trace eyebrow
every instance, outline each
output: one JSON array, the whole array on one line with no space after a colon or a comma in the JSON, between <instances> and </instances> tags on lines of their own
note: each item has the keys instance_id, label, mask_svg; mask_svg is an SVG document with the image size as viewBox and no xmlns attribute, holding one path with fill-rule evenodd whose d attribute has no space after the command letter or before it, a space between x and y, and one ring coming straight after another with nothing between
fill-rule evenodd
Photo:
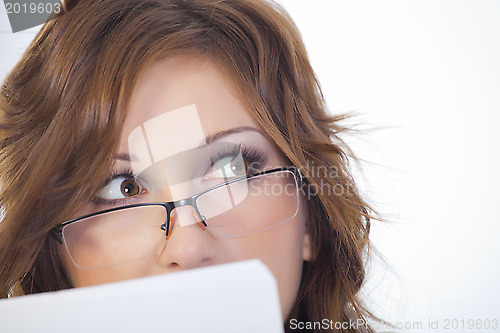
<instances>
[{"instance_id":1,"label":"eyebrow","mask_svg":"<svg viewBox=\"0 0 500 333\"><path fill-rule=\"evenodd\" d=\"M115 159L118 160L129 162L130 162L132 158L131 157L128 153L119 153L116 157Z\"/></svg>"},{"instance_id":2,"label":"eyebrow","mask_svg":"<svg viewBox=\"0 0 500 333\"><path fill-rule=\"evenodd\" d=\"M225 130L220 131L212 135L206 135L205 140L200 146L201 147L209 144L219 140L225 137L233 134L245 132L250 131L258 133L263 136L265 135L261 131L256 128L249 126L240 126L242 127L237 127ZM130 162L135 159L133 155L132 157L127 153L118 153L115 159L121 161Z\"/></svg>"},{"instance_id":3,"label":"eyebrow","mask_svg":"<svg viewBox=\"0 0 500 333\"><path fill-rule=\"evenodd\" d=\"M256 128L249 126L240 126L242 127L237 127L217 132L216 134L206 136L205 139L206 143L203 143L203 145L207 144L207 145L215 141L217 141L227 136L238 133L249 131L255 132L261 134L263 137L264 135L261 131Z\"/></svg>"}]
</instances>

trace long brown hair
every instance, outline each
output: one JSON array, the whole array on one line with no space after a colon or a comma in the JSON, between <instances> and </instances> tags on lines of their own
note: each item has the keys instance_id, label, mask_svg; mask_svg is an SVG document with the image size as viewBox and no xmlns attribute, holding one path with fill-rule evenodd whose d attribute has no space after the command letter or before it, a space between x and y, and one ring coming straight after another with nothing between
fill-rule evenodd
<instances>
[{"instance_id":1,"label":"long brown hair","mask_svg":"<svg viewBox=\"0 0 500 333\"><path fill-rule=\"evenodd\" d=\"M4 82L0 102L0 202L4 217L0 225L0 297L5 297L17 283L26 294L63 289L72 287L57 252L57 244L49 235L51 230L91 199L101 185L116 152L130 94L141 72L155 61L176 54L195 53L213 60L236 87L241 99L284 155L305 173L308 216L307 227L312 239L316 260L305 263L299 295L290 317L303 321L320 321L325 318L340 323L365 318L368 313L356 296L365 278L364 260L368 243L370 209L359 193L350 173L346 153L350 151L338 135L346 130L339 124L345 117L328 115L322 94L298 31L287 13L276 4L262 0L151 0L144 1L97 0L65 1L69 11L45 24L20 61Z\"/></svg>"}]
</instances>

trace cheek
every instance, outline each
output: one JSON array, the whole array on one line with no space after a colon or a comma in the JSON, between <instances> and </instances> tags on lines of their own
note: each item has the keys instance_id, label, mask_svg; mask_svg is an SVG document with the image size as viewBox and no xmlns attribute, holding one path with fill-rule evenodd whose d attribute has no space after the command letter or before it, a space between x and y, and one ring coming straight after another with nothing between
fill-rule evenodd
<instances>
[{"instance_id":1,"label":"cheek","mask_svg":"<svg viewBox=\"0 0 500 333\"><path fill-rule=\"evenodd\" d=\"M300 284L302 269L302 255L303 233L298 230L279 230L280 228L275 229L270 236L270 245L266 254L263 254L262 261L270 268L277 280L279 290L283 319L284 321L288 316L295 302ZM281 229L299 229L290 227L292 223L289 225L284 224Z\"/></svg>"},{"instance_id":2,"label":"cheek","mask_svg":"<svg viewBox=\"0 0 500 333\"><path fill-rule=\"evenodd\" d=\"M219 264L251 259L260 259L271 271L277 280L283 319L288 316L295 302L300 284L303 260L303 247L305 228L305 216L302 204L297 217L269 229L238 237L222 238L214 238L216 248L212 264ZM61 256L72 282L75 287L89 286L158 274L168 272L165 268L159 265L154 256L122 265L96 269L80 269L73 264L66 251L62 251Z\"/></svg>"},{"instance_id":3,"label":"cheek","mask_svg":"<svg viewBox=\"0 0 500 333\"><path fill-rule=\"evenodd\" d=\"M96 285L143 277L154 275L152 268L155 267L151 264L151 260L145 259L139 260L131 263L102 268L85 269L81 269L75 266L65 251L61 255L65 268L74 287L80 287Z\"/></svg>"},{"instance_id":4,"label":"cheek","mask_svg":"<svg viewBox=\"0 0 500 333\"><path fill-rule=\"evenodd\" d=\"M303 260L302 253L302 249L304 237L304 223L298 219L294 219L269 229L244 236L232 238L225 241L228 250L233 256L229 261L234 261L252 259L260 259L271 270L277 281L283 318L284 321L288 316L295 302L300 284L301 278Z\"/></svg>"}]
</instances>

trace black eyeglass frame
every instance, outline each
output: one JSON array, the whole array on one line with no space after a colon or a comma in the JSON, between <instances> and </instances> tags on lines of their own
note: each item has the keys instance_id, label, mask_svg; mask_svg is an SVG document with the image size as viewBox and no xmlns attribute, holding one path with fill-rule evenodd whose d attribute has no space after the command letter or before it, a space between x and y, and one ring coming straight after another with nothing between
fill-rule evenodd
<instances>
[{"instance_id":1,"label":"black eyeglass frame","mask_svg":"<svg viewBox=\"0 0 500 333\"><path fill-rule=\"evenodd\" d=\"M199 197L209 192L222 187L242 180L249 179L268 174L284 171L291 171L298 182L298 189L300 190L305 182L300 169L294 166L288 166L264 171L262 172L233 179L205 190L188 198L175 201L165 202L147 203L135 204L112 208L89 214L62 222L53 228L53 235L62 246L62 228L70 224L91 217L112 212L138 207L147 206L161 206L165 208L167 214L166 221L160 226L161 230L165 230L165 236L168 237L170 233L170 213L176 208L189 205L193 207L196 213L205 227L208 227L205 216L201 214L197 206L196 201Z\"/></svg>"}]
</instances>

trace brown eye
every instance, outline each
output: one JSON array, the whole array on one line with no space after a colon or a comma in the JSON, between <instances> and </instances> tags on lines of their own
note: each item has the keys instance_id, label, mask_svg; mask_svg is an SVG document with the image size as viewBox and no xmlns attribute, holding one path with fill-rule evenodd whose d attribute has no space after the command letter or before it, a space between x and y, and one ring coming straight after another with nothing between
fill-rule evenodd
<instances>
[{"instance_id":1,"label":"brown eye","mask_svg":"<svg viewBox=\"0 0 500 333\"><path fill-rule=\"evenodd\" d=\"M106 183L96 195L96 199L101 200L108 202L118 201L122 200L131 199L129 200L136 199L135 196L141 196L148 193L147 186L143 183L141 179L128 174L127 174L113 176L111 180Z\"/></svg>"},{"instance_id":2,"label":"brown eye","mask_svg":"<svg viewBox=\"0 0 500 333\"><path fill-rule=\"evenodd\" d=\"M243 177L247 175L248 168L247 161L240 154L235 157L230 155L221 158L215 161L204 177L205 180L212 179L210 180L220 179L218 180L226 179Z\"/></svg>"},{"instance_id":3,"label":"brown eye","mask_svg":"<svg viewBox=\"0 0 500 333\"><path fill-rule=\"evenodd\" d=\"M230 167L233 173L237 176L242 176L246 175L246 164L244 160L240 159L233 159L230 164Z\"/></svg>"},{"instance_id":4,"label":"brown eye","mask_svg":"<svg viewBox=\"0 0 500 333\"><path fill-rule=\"evenodd\" d=\"M121 183L120 188L121 192L125 197L129 197L137 195L140 193L140 187L136 182L134 179L126 179Z\"/></svg>"}]
</instances>

